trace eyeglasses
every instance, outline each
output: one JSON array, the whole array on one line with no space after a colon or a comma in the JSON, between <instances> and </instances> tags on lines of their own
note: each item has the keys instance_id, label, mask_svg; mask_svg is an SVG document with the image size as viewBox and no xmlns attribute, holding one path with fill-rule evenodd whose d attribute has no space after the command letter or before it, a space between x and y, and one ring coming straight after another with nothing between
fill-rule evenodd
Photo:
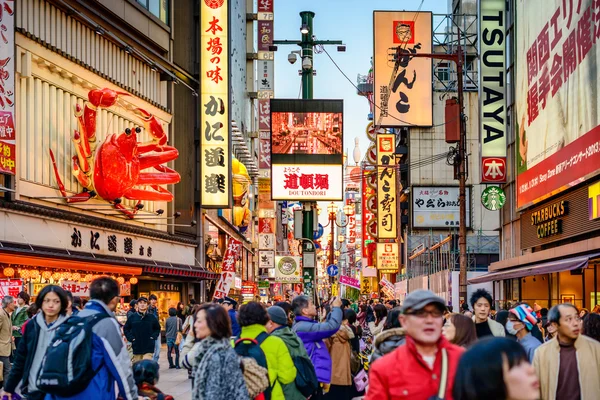
<instances>
[{"instance_id":1,"label":"eyeglasses","mask_svg":"<svg viewBox=\"0 0 600 400\"><path fill-rule=\"evenodd\" d=\"M583 321L581 320L583 319L578 316L572 317L574 316L568 316L570 317L565 317L564 320L567 324L569 324L574 321L579 322Z\"/></svg>"},{"instance_id":2,"label":"eyeglasses","mask_svg":"<svg viewBox=\"0 0 600 400\"><path fill-rule=\"evenodd\" d=\"M430 315L434 318L440 318L444 315L442 311L438 309L430 311L427 311L423 309L420 310L412 312L406 312L405 315L412 315L417 317L423 319Z\"/></svg>"}]
</instances>

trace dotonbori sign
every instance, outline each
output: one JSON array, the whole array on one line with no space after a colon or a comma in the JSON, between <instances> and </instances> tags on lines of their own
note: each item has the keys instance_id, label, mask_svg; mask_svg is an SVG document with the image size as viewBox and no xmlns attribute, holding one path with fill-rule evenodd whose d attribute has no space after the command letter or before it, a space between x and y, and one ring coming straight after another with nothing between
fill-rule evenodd
<instances>
[{"instance_id":1,"label":"dotonbori sign","mask_svg":"<svg viewBox=\"0 0 600 400\"><path fill-rule=\"evenodd\" d=\"M479 13L480 35L480 99L481 169L481 183L505 183L507 170L506 161L507 157L506 136L506 120L505 29L505 0L481 0Z\"/></svg>"},{"instance_id":2,"label":"dotonbori sign","mask_svg":"<svg viewBox=\"0 0 600 400\"><path fill-rule=\"evenodd\" d=\"M211 2L203 0L200 4L200 81L201 147L200 151L201 169L200 183L201 191L201 204L203 208L230 208L232 201L232 178L230 138L229 97L229 90L228 5L229 1Z\"/></svg>"}]
</instances>

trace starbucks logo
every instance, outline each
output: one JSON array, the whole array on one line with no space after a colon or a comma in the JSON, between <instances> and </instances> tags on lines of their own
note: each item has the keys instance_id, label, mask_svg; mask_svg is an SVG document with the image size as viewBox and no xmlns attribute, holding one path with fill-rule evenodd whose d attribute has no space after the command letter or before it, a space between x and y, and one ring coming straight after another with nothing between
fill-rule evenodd
<instances>
[{"instance_id":1,"label":"starbucks logo","mask_svg":"<svg viewBox=\"0 0 600 400\"><path fill-rule=\"evenodd\" d=\"M481 201L485 208L491 211L496 211L502 208L506 202L506 196L504 192L501 187L495 186L489 186L482 192Z\"/></svg>"}]
</instances>

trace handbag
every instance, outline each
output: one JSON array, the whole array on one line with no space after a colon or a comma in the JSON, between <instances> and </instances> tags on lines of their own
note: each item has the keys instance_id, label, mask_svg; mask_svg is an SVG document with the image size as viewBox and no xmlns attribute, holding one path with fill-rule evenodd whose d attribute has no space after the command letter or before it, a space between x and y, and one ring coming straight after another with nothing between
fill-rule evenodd
<instances>
[{"instance_id":1,"label":"handbag","mask_svg":"<svg viewBox=\"0 0 600 400\"><path fill-rule=\"evenodd\" d=\"M180 330L179 325L180 321L178 317L177 319L177 335L176 337L175 344L178 345L181 343L182 339L182 334Z\"/></svg>"},{"instance_id":2,"label":"handbag","mask_svg":"<svg viewBox=\"0 0 600 400\"><path fill-rule=\"evenodd\" d=\"M444 348L442 351L442 369L441 373L440 382L437 395L431 397L427 400L444 400L447 386L448 374L448 358L446 349Z\"/></svg>"},{"instance_id":3,"label":"handbag","mask_svg":"<svg viewBox=\"0 0 600 400\"><path fill-rule=\"evenodd\" d=\"M351 373L354 375L356 375L362 367L362 363L360 359L359 353L355 352L357 351L352 351L350 359L350 363Z\"/></svg>"},{"instance_id":4,"label":"handbag","mask_svg":"<svg viewBox=\"0 0 600 400\"><path fill-rule=\"evenodd\" d=\"M356 376L353 377L355 387L358 392L361 392L365 390L368 385L369 379L367 374L364 369L361 369Z\"/></svg>"}]
</instances>

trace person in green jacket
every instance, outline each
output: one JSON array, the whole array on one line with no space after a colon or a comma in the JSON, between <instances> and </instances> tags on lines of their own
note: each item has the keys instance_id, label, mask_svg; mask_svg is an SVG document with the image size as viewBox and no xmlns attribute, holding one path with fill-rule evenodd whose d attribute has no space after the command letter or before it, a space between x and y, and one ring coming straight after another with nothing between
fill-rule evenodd
<instances>
[{"instance_id":1,"label":"person in green jacket","mask_svg":"<svg viewBox=\"0 0 600 400\"><path fill-rule=\"evenodd\" d=\"M301 339L287 326L288 316L283 308L277 306L273 306L267 309L270 319L266 326L270 335L281 338L285 344L293 360L296 357L306 358L310 363L310 359ZM295 382L283 385L283 392L285 400L304 400L307 398L297 389Z\"/></svg>"},{"instance_id":2,"label":"person in green jacket","mask_svg":"<svg viewBox=\"0 0 600 400\"><path fill-rule=\"evenodd\" d=\"M29 306L30 297L28 293L21 291L17 296L16 301L18 306L12 314L11 318L13 329L12 335L15 339L15 345L17 349L19 344L22 337L21 328L28 318L27 310Z\"/></svg>"},{"instance_id":3,"label":"person in green jacket","mask_svg":"<svg viewBox=\"0 0 600 400\"><path fill-rule=\"evenodd\" d=\"M294 382L296 377L296 370L287 347L282 339L278 337L270 335L262 342L260 346L266 357L270 383L272 387L271 400L283 400L288 399L284 396L282 385L287 385ZM256 339L257 336L262 333L267 333L266 325L270 319L264 306L257 302L250 302L241 306L238 315L238 322L241 327L241 331L240 338Z\"/></svg>"}]
</instances>

